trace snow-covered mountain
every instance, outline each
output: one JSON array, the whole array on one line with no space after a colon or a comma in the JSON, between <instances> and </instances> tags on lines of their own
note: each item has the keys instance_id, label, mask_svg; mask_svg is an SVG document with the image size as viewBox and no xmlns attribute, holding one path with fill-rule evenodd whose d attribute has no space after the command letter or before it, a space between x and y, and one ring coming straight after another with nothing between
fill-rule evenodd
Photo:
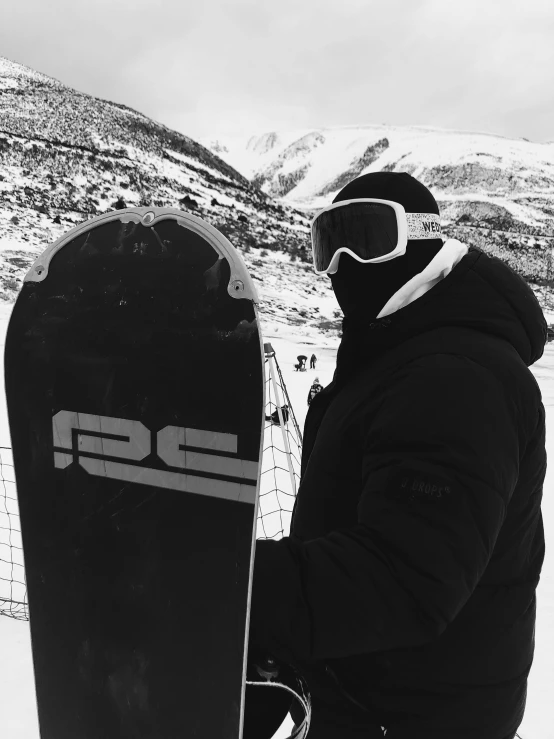
<instances>
[{"instance_id":1,"label":"snow-covered mountain","mask_svg":"<svg viewBox=\"0 0 554 739\"><path fill-rule=\"evenodd\" d=\"M350 180L364 173L374 171L407 171L435 190L439 198L479 195L522 201L529 195L551 197L554 191L554 143L540 144L521 139L510 139L494 135L418 127L398 127L378 125L368 125L266 133L259 135L207 140L202 142L269 194L307 209L322 208ZM528 221L545 220L540 203ZM513 216L523 218L525 214L513 207ZM530 203L524 202L523 207L530 207Z\"/></svg>"},{"instance_id":2,"label":"snow-covered mountain","mask_svg":"<svg viewBox=\"0 0 554 739\"><path fill-rule=\"evenodd\" d=\"M368 125L266 133L262 135L227 138L203 142L268 194L287 204L311 213L331 202L334 196L348 181L366 172L379 171L400 171L410 173L430 188L438 201L447 234L478 245L504 259L530 279L546 277L545 266L554 243L554 143L542 144L492 135L426 128Z\"/></svg>"},{"instance_id":3,"label":"snow-covered mountain","mask_svg":"<svg viewBox=\"0 0 554 739\"><path fill-rule=\"evenodd\" d=\"M304 213L273 200L228 164L195 141L160 124L127 107L88 96L21 65L0 57L0 299L12 301L30 264L45 247L76 224L92 216L120 207L149 205L175 207L195 213L226 234L242 254L259 285L262 314L270 325L311 327L325 331L338 323L333 313L337 308L327 281L314 281L307 262L309 251L309 221Z\"/></svg>"},{"instance_id":4,"label":"snow-covered mountain","mask_svg":"<svg viewBox=\"0 0 554 739\"><path fill-rule=\"evenodd\" d=\"M309 210L328 201L344 182L371 167L409 170L432 186L442 208L447 234L475 243L506 260L534 284L543 305L548 308L550 294L540 281L552 273L552 215L554 145L538 145L481 135L468 155L468 135L423 130L370 127L266 134L241 141L212 143L209 149L127 107L88 96L42 74L0 57L0 299L12 301L30 264L45 247L81 220L126 205L173 206L196 213L226 234L241 253L259 285L263 318L269 327L335 336L340 314L327 279L315 279L310 267ZM541 159L538 152L550 152L553 156ZM254 182L246 178L255 171Z\"/></svg>"}]
</instances>

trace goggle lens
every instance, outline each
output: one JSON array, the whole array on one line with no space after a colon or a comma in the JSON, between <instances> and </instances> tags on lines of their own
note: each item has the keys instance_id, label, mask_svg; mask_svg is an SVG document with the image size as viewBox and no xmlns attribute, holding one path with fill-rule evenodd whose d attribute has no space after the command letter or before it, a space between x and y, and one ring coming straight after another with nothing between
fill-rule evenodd
<instances>
[{"instance_id":1,"label":"goggle lens","mask_svg":"<svg viewBox=\"0 0 554 739\"><path fill-rule=\"evenodd\" d=\"M350 203L321 213L314 221L312 227L312 238L315 270L322 271L328 268L335 253L341 248L347 248L364 260L380 257L391 253L398 245L398 227L395 209L383 203Z\"/></svg>"}]
</instances>

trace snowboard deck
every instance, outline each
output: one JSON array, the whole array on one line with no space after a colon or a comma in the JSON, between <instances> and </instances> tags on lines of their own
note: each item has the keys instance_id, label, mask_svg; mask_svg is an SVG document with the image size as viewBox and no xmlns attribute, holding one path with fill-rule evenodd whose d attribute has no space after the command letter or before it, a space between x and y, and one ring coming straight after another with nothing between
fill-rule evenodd
<instances>
[{"instance_id":1,"label":"snowboard deck","mask_svg":"<svg viewBox=\"0 0 554 739\"><path fill-rule=\"evenodd\" d=\"M45 251L27 274L9 323L5 351L5 382L23 541L37 701L41 739L240 739L243 724L245 661L264 413L264 355L258 324L256 291L240 256L223 235L200 219L173 209L131 208L96 217L72 230Z\"/></svg>"}]
</instances>

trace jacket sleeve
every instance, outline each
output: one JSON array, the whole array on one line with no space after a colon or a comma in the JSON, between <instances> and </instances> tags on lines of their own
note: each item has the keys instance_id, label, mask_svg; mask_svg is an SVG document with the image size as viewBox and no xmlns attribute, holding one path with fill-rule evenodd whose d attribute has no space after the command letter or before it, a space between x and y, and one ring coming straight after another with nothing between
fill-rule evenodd
<instances>
[{"instance_id":1,"label":"jacket sleeve","mask_svg":"<svg viewBox=\"0 0 554 739\"><path fill-rule=\"evenodd\" d=\"M461 356L437 355L416 360L389 379L377 413L365 417L359 429L363 445L362 490L357 506L357 524L302 543L294 537L257 542L251 613L251 642L285 661L310 661L420 645L436 639L456 617L473 592L489 562L518 478L520 433L515 406L505 394L502 384L490 371Z\"/></svg>"}]
</instances>

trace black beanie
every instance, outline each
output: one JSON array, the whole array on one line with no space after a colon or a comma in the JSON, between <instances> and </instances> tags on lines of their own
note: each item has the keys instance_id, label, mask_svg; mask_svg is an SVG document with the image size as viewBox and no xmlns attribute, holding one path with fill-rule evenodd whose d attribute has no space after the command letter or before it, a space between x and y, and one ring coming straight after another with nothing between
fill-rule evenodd
<instances>
[{"instance_id":1,"label":"black beanie","mask_svg":"<svg viewBox=\"0 0 554 739\"><path fill-rule=\"evenodd\" d=\"M406 254L385 262L374 264L361 264L345 253L341 255L337 273L330 276L337 299L345 315L357 318L374 318L394 294L413 277L424 269L443 246L443 240L439 238L408 241ZM440 215L437 203L430 191L424 185L407 173L389 172L372 172L357 178L348 183L334 198L333 203L359 198L380 198L400 203L408 213L432 213Z\"/></svg>"},{"instance_id":2,"label":"black beanie","mask_svg":"<svg viewBox=\"0 0 554 739\"><path fill-rule=\"evenodd\" d=\"M372 172L357 178L348 183L334 198L333 203L358 198L379 198L393 201L402 205L407 213L432 213L440 215L437 203L430 191L424 185L407 173L387 172Z\"/></svg>"}]
</instances>

